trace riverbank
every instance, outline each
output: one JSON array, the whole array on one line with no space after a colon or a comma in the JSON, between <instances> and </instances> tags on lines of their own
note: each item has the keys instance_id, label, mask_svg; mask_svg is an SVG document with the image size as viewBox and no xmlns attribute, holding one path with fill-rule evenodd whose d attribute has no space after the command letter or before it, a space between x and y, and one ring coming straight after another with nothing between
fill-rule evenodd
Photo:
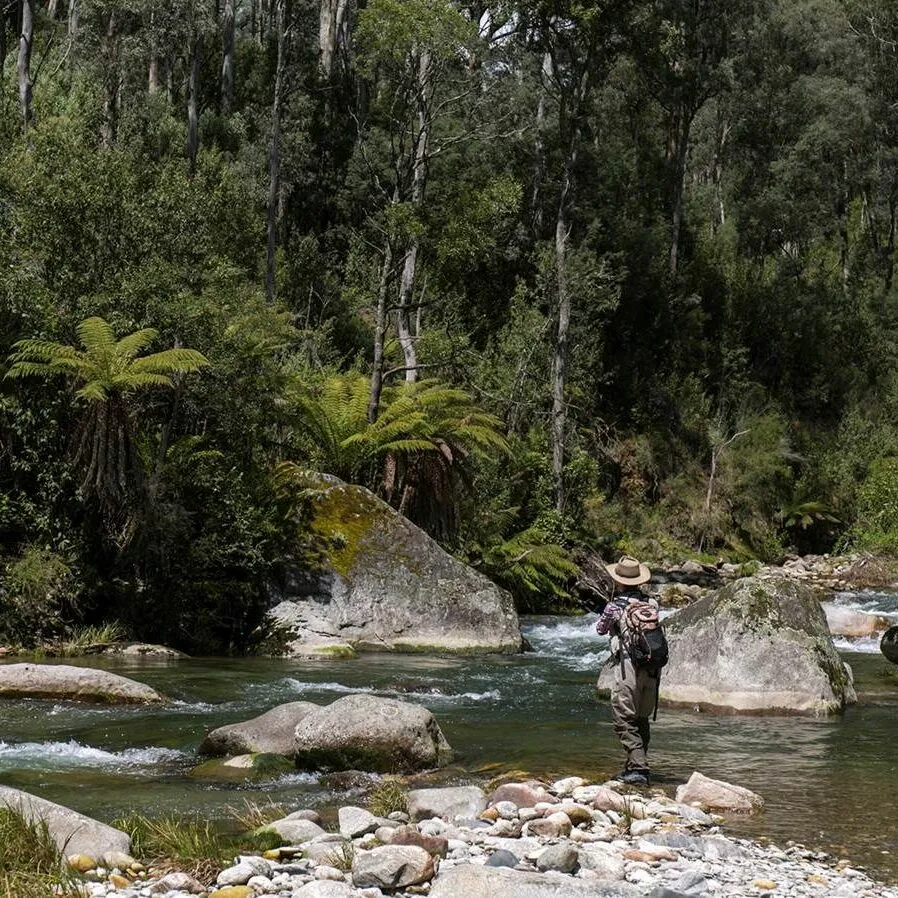
<instances>
[{"instance_id":1,"label":"riverbank","mask_svg":"<svg viewBox=\"0 0 898 898\"><path fill-rule=\"evenodd\" d=\"M657 788L628 790L616 781L593 785L576 776L549 784L525 783L503 784L488 797L476 787L417 790L409 794L407 807L380 819L362 807L342 806L333 832L325 832L314 809L295 811L296 843L258 855L239 856L209 886L181 873L140 872L128 885L127 871L102 869L88 875L99 880L84 887L89 898L186 898L197 895L209 898L381 898L385 893L406 898L427 893L436 898L568 898L579 896L675 898L764 895L823 896L830 898L898 898L898 888L876 880L844 858L813 851L796 844L763 844L725 834L728 821Z\"/></svg>"}]
</instances>

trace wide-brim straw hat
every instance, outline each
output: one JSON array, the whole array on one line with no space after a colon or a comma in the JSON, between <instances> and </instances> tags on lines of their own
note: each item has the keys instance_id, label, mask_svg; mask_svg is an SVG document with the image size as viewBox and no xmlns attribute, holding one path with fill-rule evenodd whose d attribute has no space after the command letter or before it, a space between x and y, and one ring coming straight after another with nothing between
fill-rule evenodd
<instances>
[{"instance_id":1,"label":"wide-brim straw hat","mask_svg":"<svg viewBox=\"0 0 898 898\"><path fill-rule=\"evenodd\" d=\"M631 586L639 585L649 582L652 573L647 565L630 556L622 556L617 563L605 565L606 571L616 584Z\"/></svg>"}]
</instances>

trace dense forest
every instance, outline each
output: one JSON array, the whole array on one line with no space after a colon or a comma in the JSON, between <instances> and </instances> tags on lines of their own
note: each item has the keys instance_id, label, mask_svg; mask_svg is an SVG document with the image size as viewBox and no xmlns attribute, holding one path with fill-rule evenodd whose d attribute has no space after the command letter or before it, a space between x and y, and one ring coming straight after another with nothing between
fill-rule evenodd
<instances>
[{"instance_id":1,"label":"dense forest","mask_svg":"<svg viewBox=\"0 0 898 898\"><path fill-rule=\"evenodd\" d=\"M257 629L277 565L311 551L302 523L310 472L326 472L369 487L461 557L511 590L524 611L563 605L583 553L631 551L646 559L775 560L788 551L898 550L898 287L895 282L898 199L898 8L885 0L457 0L0 0L0 564L0 632L23 643L83 623L117 619L134 634L203 650L243 650Z\"/></svg>"}]
</instances>

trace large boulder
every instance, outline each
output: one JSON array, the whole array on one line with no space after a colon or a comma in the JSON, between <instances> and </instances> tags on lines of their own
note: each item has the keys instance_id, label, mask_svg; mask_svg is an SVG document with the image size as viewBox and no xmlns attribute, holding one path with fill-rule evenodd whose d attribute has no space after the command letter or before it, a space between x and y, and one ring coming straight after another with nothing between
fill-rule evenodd
<instances>
[{"instance_id":1,"label":"large boulder","mask_svg":"<svg viewBox=\"0 0 898 898\"><path fill-rule=\"evenodd\" d=\"M0 698L18 698L68 700L110 704L147 703L165 702L165 698L149 686L111 672L85 667L57 664L16 663L0 665Z\"/></svg>"},{"instance_id":2,"label":"large boulder","mask_svg":"<svg viewBox=\"0 0 898 898\"><path fill-rule=\"evenodd\" d=\"M699 806L705 810L729 811L751 813L762 810L765 804L762 797L743 787L707 777L695 770L687 783L677 787L676 800L680 803Z\"/></svg>"},{"instance_id":3,"label":"large boulder","mask_svg":"<svg viewBox=\"0 0 898 898\"><path fill-rule=\"evenodd\" d=\"M292 757L295 729L300 721L319 706L309 702L299 701L282 704L252 719L222 726L212 731L205 737L198 750L201 755L219 756L263 753L276 754Z\"/></svg>"},{"instance_id":4,"label":"large boulder","mask_svg":"<svg viewBox=\"0 0 898 898\"><path fill-rule=\"evenodd\" d=\"M449 762L452 751L433 715L425 708L396 700L363 694L346 696L325 707L318 708L303 718L296 727L294 749L297 766L303 769L356 769L380 772L404 772L441 766Z\"/></svg>"},{"instance_id":5,"label":"large boulder","mask_svg":"<svg viewBox=\"0 0 898 898\"><path fill-rule=\"evenodd\" d=\"M320 567L315 571L286 571L270 616L287 637L286 652L296 655L345 654L347 650L412 652L509 653L521 651L522 639L511 596L482 575L450 556L428 535L366 489L323 477L310 510L310 529L320 543Z\"/></svg>"},{"instance_id":6,"label":"large boulder","mask_svg":"<svg viewBox=\"0 0 898 898\"><path fill-rule=\"evenodd\" d=\"M31 823L43 821L63 856L83 855L101 862L105 855L115 853L130 854L131 837L126 833L92 819L68 808L11 787L0 786L0 807L7 807L18 813Z\"/></svg>"},{"instance_id":7,"label":"large boulder","mask_svg":"<svg viewBox=\"0 0 898 898\"><path fill-rule=\"evenodd\" d=\"M834 647L824 613L814 591L802 583L784 579L742 578L668 617L664 624L670 647L670 661L662 673L660 695L662 703L742 713L828 714L838 712L856 700L850 668L843 662ZM599 691L610 690L614 670L607 664L599 678Z\"/></svg>"}]
</instances>

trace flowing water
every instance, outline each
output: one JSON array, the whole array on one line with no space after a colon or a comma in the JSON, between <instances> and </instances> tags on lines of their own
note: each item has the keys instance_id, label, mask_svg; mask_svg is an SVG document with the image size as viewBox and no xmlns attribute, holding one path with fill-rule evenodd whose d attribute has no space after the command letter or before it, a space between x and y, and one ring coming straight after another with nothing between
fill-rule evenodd
<instances>
[{"instance_id":1,"label":"flowing water","mask_svg":"<svg viewBox=\"0 0 898 898\"><path fill-rule=\"evenodd\" d=\"M222 724L247 719L279 703L301 699L326 704L346 694L365 692L421 703L434 713L459 758L443 775L446 782L475 782L508 770L552 778L576 774L592 779L608 777L620 768L622 752L610 729L609 704L596 698L593 685L608 644L593 633L594 615L580 618L538 617L524 619L523 628L535 651L524 655L459 658L367 654L355 660L314 662L276 659L194 659L166 662L85 659L71 663L104 667L147 683L175 699L169 706L150 708L111 708L42 701L0 701L0 781L109 821L133 808L149 814L188 813L223 819L247 800L326 808L358 799L359 791L300 772L252 786L215 785L188 776L204 733ZM729 830L782 843L790 839L852 858L888 880L898 881L898 805L893 799L898 780L898 670L878 654L878 637L836 642L854 671L860 701L841 716L826 719L722 716L662 708L653 729L652 761L661 783L670 792L695 770L751 788L768 802L763 815L730 821ZM835 602L898 619L898 593L862 592L836 595Z\"/></svg>"}]
</instances>

